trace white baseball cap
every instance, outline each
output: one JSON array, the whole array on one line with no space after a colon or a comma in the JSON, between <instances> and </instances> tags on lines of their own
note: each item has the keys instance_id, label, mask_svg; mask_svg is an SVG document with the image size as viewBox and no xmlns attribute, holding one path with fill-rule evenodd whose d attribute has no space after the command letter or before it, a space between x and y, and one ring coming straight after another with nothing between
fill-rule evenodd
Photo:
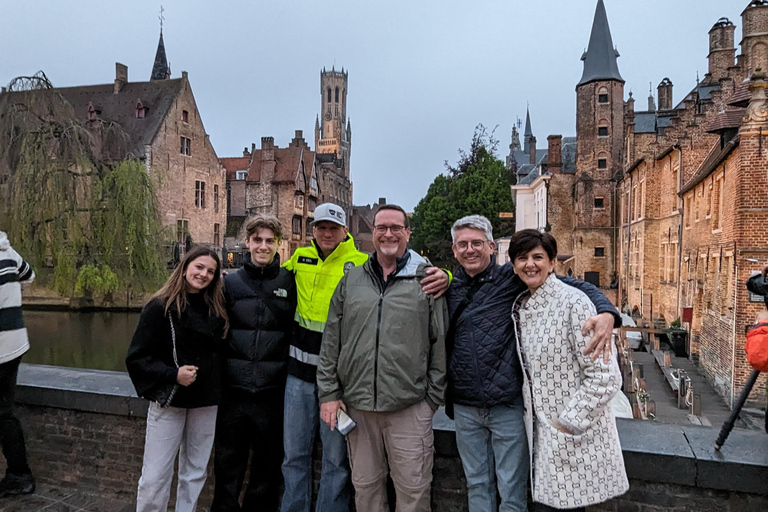
<instances>
[{"instance_id":1,"label":"white baseball cap","mask_svg":"<svg viewBox=\"0 0 768 512\"><path fill-rule=\"evenodd\" d=\"M332 203L324 203L318 206L317 206L314 212L314 219L312 223L314 225L322 221L329 221L346 227L346 215L344 209L337 205Z\"/></svg>"}]
</instances>

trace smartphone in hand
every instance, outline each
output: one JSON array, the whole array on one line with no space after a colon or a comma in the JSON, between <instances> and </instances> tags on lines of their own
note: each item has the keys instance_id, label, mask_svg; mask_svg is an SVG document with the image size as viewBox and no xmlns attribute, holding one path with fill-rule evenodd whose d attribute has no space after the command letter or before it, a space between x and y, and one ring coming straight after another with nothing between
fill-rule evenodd
<instances>
[{"instance_id":1,"label":"smartphone in hand","mask_svg":"<svg viewBox=\"0 0 768 512\"><path fill-rule=\"evenodd\" d=\"M337 421L336 428L344 437L356 427L356 423L352 419L343 409L339 408L337 414Z\"/></svg>"}]
</instances>

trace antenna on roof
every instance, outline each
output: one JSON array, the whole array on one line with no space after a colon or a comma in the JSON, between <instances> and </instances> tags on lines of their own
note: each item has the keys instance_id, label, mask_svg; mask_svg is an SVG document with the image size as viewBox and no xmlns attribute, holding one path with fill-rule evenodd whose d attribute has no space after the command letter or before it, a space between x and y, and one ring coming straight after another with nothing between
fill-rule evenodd
<instances>
[{"instance_id":1,"label":"antenna on roof","mask_svg":"<svg viewBox=\"0 0 768 512\"><path fill-rule=\"evenodd\" d=\"M158 18L160 21L160 23L161 35L163 30L164 16L164 9L162 5L161 4L160 13Z\"/></svg>"}]
</instances>

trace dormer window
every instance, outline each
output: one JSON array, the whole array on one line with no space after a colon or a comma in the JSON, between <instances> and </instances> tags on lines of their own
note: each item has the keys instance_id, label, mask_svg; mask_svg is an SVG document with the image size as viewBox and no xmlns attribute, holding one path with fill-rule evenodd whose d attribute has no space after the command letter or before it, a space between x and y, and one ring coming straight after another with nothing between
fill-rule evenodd
<instances>
[{"instance_id":1,"label":"dormer window","mask_svg":"<svg viewBox=\"0 0 768 512\"><path fill-rule=\"evenodd\" d=\"M135 107L135 118L140 119L146 118L145 117L146 111L148 110L143 104L141 100L138 100Z\"/></svg>"},{"instance_id":2,"label":"dormer window","mask_svg":"<svg viewBox=\"0 0 768 512\"><path fill-rule=\"evenodd\" d=\"M245 180L247 176L247 170L237 170L236 173L236 180Z\"/></svg>"}]
</instances>

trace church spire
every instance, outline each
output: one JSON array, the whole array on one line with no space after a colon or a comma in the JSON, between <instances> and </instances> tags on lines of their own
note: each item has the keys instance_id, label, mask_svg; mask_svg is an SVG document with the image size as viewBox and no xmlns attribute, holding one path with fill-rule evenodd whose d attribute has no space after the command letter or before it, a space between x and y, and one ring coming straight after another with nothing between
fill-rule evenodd
<instances>
[{"instance_id":1,"label":"church spire","mask_svg":"<svg viewBox=\"0 0 768 512\"><path fill-rule=\"evenodd\" d=\"M160 23L160 36L155 58L150 80L160 80L169 79L171 74L170 66L169 66L166 55L163 38L163 26L164 18L163 14L164 10L161 5L160 17L159 15Z\"/></svg>"},{"instance_id":2,"label":"church spire","mask_svg":"<svg viewBox=\"0 0 768 512\"><path fill-rule=\"evenodd\" d=\"M617 61L619 54L613 44L603 0L598 0L592 27L588 48L581 58L584 63L583 74L577 87L596 80L615 80L624 82L619 72Z\"/></svg>"},{"instance_id":3,"label":"church spire","mask_svg":"<svg viewBox=\"0 0 768 512\"><path fill-rule=\"evenodd\" d=\"M529 109L527 106L526 112L526 116L524 136L524 154L530 154L530 147L531 139L533 138L533 134L532 130Z\"/></svg>"}]
</instances>

